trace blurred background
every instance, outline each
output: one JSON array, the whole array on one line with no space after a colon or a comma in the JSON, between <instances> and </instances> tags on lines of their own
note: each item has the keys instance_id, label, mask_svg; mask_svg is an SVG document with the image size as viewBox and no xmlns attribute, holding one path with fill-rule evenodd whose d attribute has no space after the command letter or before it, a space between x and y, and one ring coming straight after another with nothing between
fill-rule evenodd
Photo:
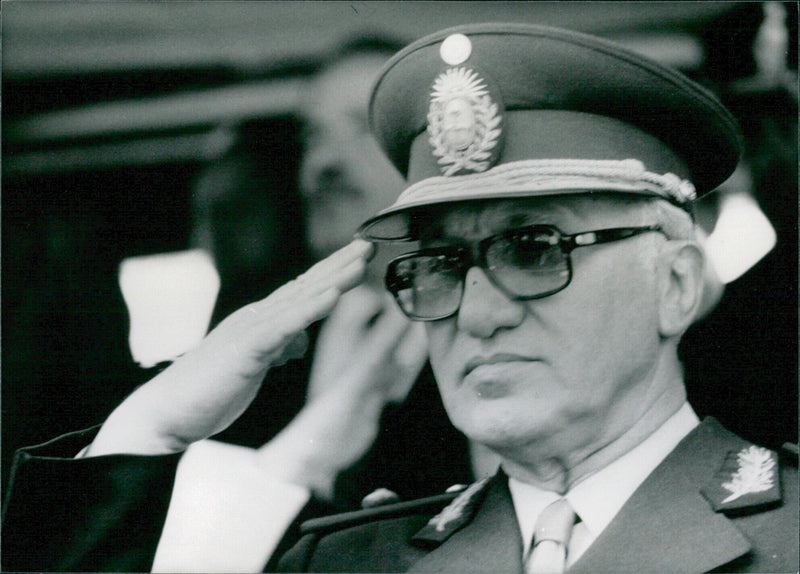
<instances>
[{"instance_id":1,"label":"blurred background","mask_svg":"<svg viewBox=\"0 0 800 574\"><path fill-rule=\"evenodd\" d=\"M748 198L770 224L775 238L742 270L732 272L719 305L687 335L682 348L692 403L701 415L713 413L730 428L772 448L797 439L797 4L766 2L86 2L32 2L8 0L2 4L2 468L5 483L13 450L97 423L136 386L156 372L163 357L135 358L129 340L131 319L120 289L121 264L160 254L174 254L161 262L199 266L209 278L199 322L212 324L243 303L261 297L303 268L313 257L308 247L298 175L306 121L301 104L313 75L335 45L361 34L384 35L402 43L447 26L476 21L510 21L562 26L611 38L680 70L717 92L740 120L746 136L746 169L728 184L728 192ZM700 222L713 231L725 194L717 194L699 209ZM213 260L187 262L178 256L198 247L214 254ZM148 280L153 284L170 275L169 264ZM171 296L187 306L186 284ZM286 398L286 413L298 407ZM744 215L744 227L756 216Z\"/></svg>"}]
</instances>

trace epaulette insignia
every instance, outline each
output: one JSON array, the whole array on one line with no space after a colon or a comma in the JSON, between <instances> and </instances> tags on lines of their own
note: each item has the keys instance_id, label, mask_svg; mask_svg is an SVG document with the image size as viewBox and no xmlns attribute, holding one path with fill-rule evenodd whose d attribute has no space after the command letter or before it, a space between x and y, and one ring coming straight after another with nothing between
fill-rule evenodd
<instances>
[{"instance_id":1,"label":"epaulette insignia","mask_svg":"<svg viewBox=\"0 0 800 574\"><path fill-rule=\"evenodd\" d=\"M765 448L752 445L737 452L729 451L721 468L701 491L717 512L739 512L745 509L755 508L775 503L781 500L781 495L777 453Z\"/></svg>"},{"instance_id":2,"label":"epaulette insignia","mask_svg":"<svg viewBox=\"0 0 800 574\"><path fill-rule=\"evenodd\" d=\"M435 516L414 536L414 540L425 540L435 542L442 542L468 522L471 518L484 493L491 477L487 477L474 483L464 490L448 505Z\"/></svg>"}]
</instances>

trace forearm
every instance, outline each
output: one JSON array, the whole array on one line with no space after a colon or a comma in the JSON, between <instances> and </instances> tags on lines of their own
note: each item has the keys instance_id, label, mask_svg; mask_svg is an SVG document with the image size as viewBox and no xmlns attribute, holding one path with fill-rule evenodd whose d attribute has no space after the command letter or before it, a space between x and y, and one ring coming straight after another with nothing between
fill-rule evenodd
<instances>
[{"instance_id":1,"label":"forearm","mask_svg":"<svg viewBox=\"0 0 800 574\"><path fill-rule=\"evenodd\" d=\"M47 571L68 570L91 571L146 571L150 568L169 504L174 478L180 455L154 456L106 456L75 459L75 455L92 439L96 429L67 435L39 446L21 450L17 453L7 491L3 515L3 569L7 571Z\"/></svg>"},{"instance_id":2,"label":"forearm","mask_svg":"<svg viewBox=\"0 0 800 574\"><path fill-rule=\"evenodd\" d=\"M67 435L40 446L23 449L17 453L4 508L3 570L8 571L87 571L260 572L291 524L310 498L309 490L270 475L269 469L257 463L252 449L205 440L193 445L185 453L159 456L111 455L74 458L95 436L96 428ZM283 470L275 467L277 477Z\"/></svg>"}]
</instances>

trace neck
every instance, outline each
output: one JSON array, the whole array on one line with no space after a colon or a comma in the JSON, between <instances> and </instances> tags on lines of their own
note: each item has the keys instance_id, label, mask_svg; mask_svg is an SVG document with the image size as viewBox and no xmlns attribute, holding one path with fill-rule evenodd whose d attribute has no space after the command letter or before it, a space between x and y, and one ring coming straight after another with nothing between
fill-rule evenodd
<instances>
[{"instance_id":1,"label":"neck","mask_svg":"<svg viewBox=\"0 0 800 574\"><path fill-rule=\"evenodd\" d=\"M605 467L640 444L662 426L686 401L686 394L680 365L677 359L666 368L657 369L657 379L664 384L650 386L644 400L634 405L621 404L616 413L635 413L626 424L614 428L598 430L586 443L570 449L565 449L544 444L548 441L538 441L523 452L501 452L503 470L510 476L543 489L563 494L585 478Z\"/></svg>"}]
</instances>

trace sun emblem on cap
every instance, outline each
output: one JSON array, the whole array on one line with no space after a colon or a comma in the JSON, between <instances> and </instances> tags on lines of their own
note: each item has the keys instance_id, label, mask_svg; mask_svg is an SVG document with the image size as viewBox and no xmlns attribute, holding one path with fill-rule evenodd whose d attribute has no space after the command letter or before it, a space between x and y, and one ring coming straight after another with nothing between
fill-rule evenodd
<instances>
[{"instance_id":1,"label":"sun emblem on cap","mask_svg":"<svg viewBox=\"0 0 800 574\"><path fill-rule=\"evenodd\" d=\"M428 128L429 140L444 176L449 176L461 173L486 171L496 160L499 150L498 144L501 134L501 116L498 112L498 105L492 101L487 85L474 71L463 67L449 68L437 77L433 85L428 116Z\"/></svg>"}]
</instances>

